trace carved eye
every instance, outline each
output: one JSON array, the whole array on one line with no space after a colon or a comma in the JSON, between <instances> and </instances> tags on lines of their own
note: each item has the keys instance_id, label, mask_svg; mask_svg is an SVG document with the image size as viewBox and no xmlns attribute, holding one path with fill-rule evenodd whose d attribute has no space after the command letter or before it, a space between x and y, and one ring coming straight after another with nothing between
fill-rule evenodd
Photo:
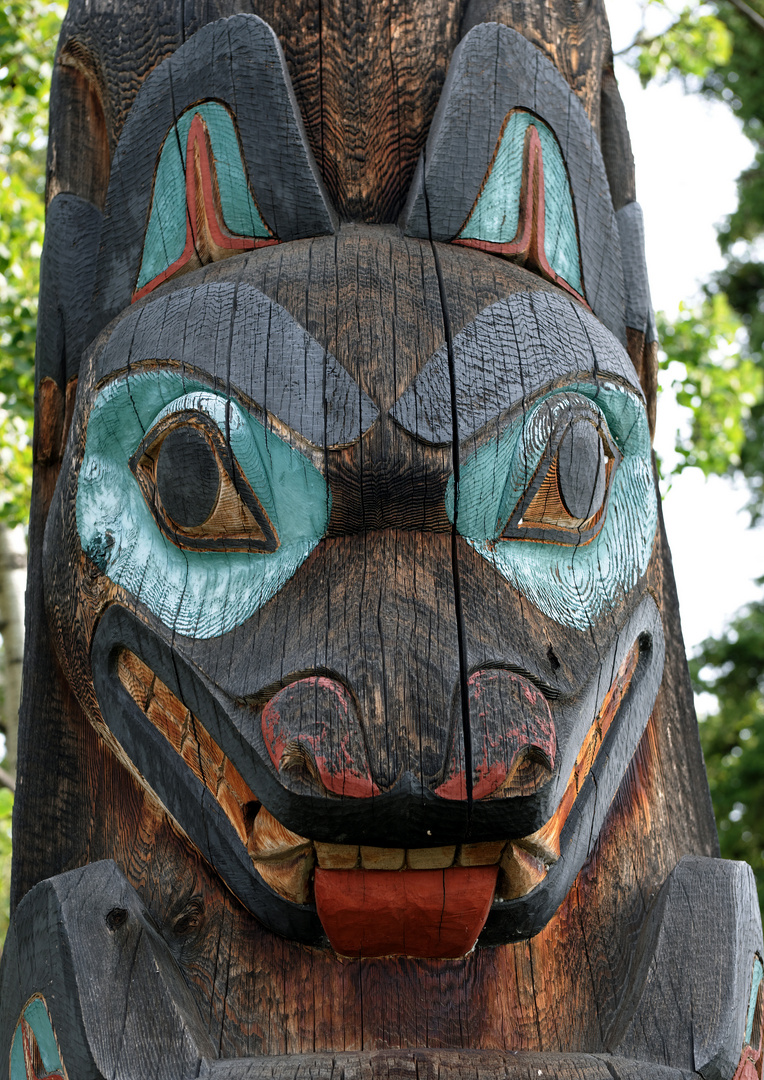
<instances>
[{"instance_id":1,"label":"carved eye","mask_svg":"<svg viewBox=\"0 0 764 1080\"><path fill-rule=\"evenodd\" d=\"M603 522L612 472L621 457L604 425L593 416L574 417L563 427L552 431L547 448L523 496L515 508L501 534L501 539L529 539L560 543L588 543L596 536Z\"/></svg>"},{"instance_id":2,"label":"carved eye","mask_svg":"<svg viewBox=\"0 0 764 1080\"><path fill-rule=\"evenodd\" d=\"M184 410L160 420L144 438L130 461L130 466L160 528L178 547L197 550L274 551L279 547L278 536L268 516L227 444L221 431L211 418L196 410Z\"/></svg>"}]
</instances>

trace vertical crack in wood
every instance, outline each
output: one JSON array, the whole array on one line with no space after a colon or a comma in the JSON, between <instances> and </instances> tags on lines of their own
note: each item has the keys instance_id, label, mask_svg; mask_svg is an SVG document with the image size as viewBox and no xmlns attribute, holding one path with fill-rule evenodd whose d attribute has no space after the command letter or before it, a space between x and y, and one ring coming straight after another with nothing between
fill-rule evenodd
<instances>
[{"instance_id":1,"label":"vertical crack in wood","mask_svg":"<svg viewBox=\"0 0 764 1080\"><path fill-rule=\"evenodd\" d=\"M472 746L469 709L469 695L467 665L467 645L464 621L458 550L458 519L460 472L460 447L457 405L455 361L452 329L444 278L438 251L432 237L430 209L427 185L426 148L423 152L423 187L428 228L428 237L436 272L448 359L452 428L452 458L454 485L454 514L451 532L451 556L459 665L459 680L468 820L467 836L472 812L473 794Z\"/></svg>"}]
</instances>

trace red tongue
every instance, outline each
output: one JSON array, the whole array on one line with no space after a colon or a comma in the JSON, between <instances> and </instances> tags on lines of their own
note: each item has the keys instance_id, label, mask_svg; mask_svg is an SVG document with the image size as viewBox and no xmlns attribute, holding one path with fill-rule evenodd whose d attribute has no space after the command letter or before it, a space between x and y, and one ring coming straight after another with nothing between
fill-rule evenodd
<instances>
[{"instance_id":1,"label":"red tongue","mask_svg":"<svg viewBox=\"0 0 764 1080\"><path fill-rule=\"evenodd\" d=\"M372 957L399 954L422 958L451 958L463 956L472 949L485 923L494 896L498 867L494 865L436 870L315 870L315 896L319 917L332 946L338 954L353 957Z\"/></svg>"}]
</instances>

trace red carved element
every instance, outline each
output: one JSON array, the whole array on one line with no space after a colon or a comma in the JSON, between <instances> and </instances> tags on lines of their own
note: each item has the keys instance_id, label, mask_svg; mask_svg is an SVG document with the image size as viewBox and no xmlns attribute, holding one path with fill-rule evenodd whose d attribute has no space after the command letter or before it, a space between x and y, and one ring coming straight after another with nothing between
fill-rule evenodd
<instances>
[{"instance_id":1,"label":"red carved element","mask_svg":"<svg viewBox=\"0 0 764 1080\"><path fill-rule=\"evenodd\" d=\"M496 865L428 870L315 870L315 898L319 916L332 946L341 955L352 957L403 955L424 958L453 958L466 955L474 946L487 918L494 896L498 870Z\"/></svg>"},{"instance_id":2,"label":"red carved element","mask_svg":"<svg viewBox=\"0 0 764 1080\"><path fill-rule=\"evenodd\" d=\"M67 1080L65 1073L57 1071L48 1073L44 1071L44 1067L34 1032L30 1024L22 1017L20 1022L23 1054L26 1076L26 1080Z\"/></svg>"},{"instance_id":3,"label":"red carved element","mask_svg":"<svg viewBox=\"0 0 764 1080\"><path fill-rule=\"evenodd\" d=\"M366 799L380 793L371 775L355 705L347 688L328 676L311 676L289 684L273 696L264 707L261 717L261 727L266 748L275 767L280 770L293 768L298 765L309 772L333 795Z\"/></svg>"},{"instance_id":4,"label":"red carved element","mask_svg":"<svg viewBox=\"0 0 764 1080\"><path fill-rule=\"evenodd\" d=\"M761 1080L761 1052L753 1049L750 1045L746 1045L743 1049L733 1080Z\"/></svg>"},{"instance_id":5,"label":"red carved element","mask_svg":"<svg viewBox=\"0 0 764 1080\"><path fill-rule=\"evenodd\" d=\"M276 238L259 238L235 235L228 230L224 222L214 164L214 157L207 128L200 115L196 113L188 131L185 168L187 225L185 246L181 255L166 269L133 294L132 302L139 300L170 278L241 252L279 243Z\"/></svg>"},{"instance_id":6,"label":"red carved element","mask_svg":"<svg viewBox=\"0 0 764 1080\"><path fill-rule=\"evenodd\" d=\"M507 257L567 291L590 308L583 297L550 266L545 251L545 198L543 156L540 138L536 126L530 125L525 134L523 172L517 233L511 242L501 243L462 237L454 238L453 243L474 248Z\"/></svg>"},{"instance_id":7,"label":"red carved element","mask_svg":"<svg viewBox=\"0 0 764 1080\"><path fill-rule=\"evenodd\" d=\"M505 669L487 669L472 673L468 682L469 705L472 751L472 798L476 800L491 797L510 797L517 794L530 794L551 778L556 756L557 745L554 724L549 706L543 694L525 678ZM439 797L456 800L467 799L467 778L459 744L452 756L446 778L435 790Z\"/></svg>"}]
</instances>

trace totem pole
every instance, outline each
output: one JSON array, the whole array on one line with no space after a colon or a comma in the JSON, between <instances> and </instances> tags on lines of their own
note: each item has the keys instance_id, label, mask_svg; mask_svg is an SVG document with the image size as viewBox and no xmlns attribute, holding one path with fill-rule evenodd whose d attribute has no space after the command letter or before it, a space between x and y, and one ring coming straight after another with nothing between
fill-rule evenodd
<instances>
[{"instance_id":1,"label":"totem pole","mask_svg":"<svg viewBox=\"0 0 764 1080\"><path fill-rule=\"evenodd\" d=\"M754 1080L760 1077L762 930L750 868L719 859L651 459L657 354L628 136L600 0L70 0L55 64L39 330L29 609L14 840L13 917L0 972L0 1076L18 1080L425 1077Z\"/></svg>"}]
</instances>

